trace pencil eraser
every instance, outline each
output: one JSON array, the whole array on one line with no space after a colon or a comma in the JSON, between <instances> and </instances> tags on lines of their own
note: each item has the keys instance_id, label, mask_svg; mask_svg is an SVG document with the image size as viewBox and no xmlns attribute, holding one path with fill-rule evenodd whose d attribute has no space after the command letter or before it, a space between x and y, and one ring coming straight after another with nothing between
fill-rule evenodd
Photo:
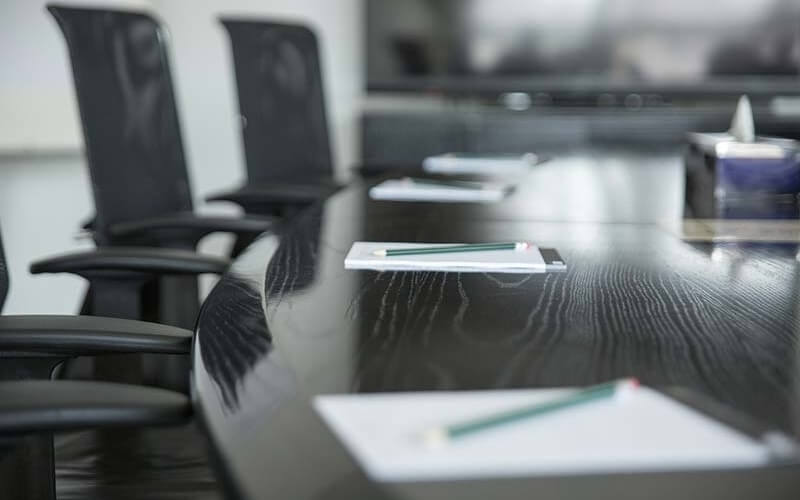
<instances>
[{"instance_id":1,"label":"pencil eraser","mask_svg":"<svg viewBox=\"0 0 800 500\"><path fill-rule=\"evenodd\" d=\"M621 381L617 385L615 393L614 398L619 401L624 401L630 398L632 395L640 385L638 379L634 378L630 378Z\"/></svg>"}]
</instances>

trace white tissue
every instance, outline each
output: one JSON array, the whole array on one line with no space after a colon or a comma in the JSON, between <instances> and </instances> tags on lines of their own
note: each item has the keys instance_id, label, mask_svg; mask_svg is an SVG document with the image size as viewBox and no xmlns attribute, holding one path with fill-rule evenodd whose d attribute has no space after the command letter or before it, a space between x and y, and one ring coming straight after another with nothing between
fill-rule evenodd
<instances>
[{"instance_id":1,"label":"white tissue","mask_svg":"<svg viewBox=\"0 0 800 500\"><path fill-rule=\"evenodd\" d=\"M735 113L732 120L729 132L738 142L753 143L755 139L754 123L751 105L748 97L744 95L739 99Z\"/></svg>"}]
</instances>

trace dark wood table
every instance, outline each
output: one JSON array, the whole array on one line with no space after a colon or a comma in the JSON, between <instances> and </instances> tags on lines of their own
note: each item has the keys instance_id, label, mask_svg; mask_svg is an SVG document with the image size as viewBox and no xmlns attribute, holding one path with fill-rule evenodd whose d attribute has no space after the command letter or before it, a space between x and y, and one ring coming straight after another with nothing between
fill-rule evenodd
<instances>
[{"instance_id":1,"label":"dark wood table","mask_svg":"<svg viewBox=\"0 0 800 500\"><path fill-rule=\"evenodd\" d=\"M275 234L264 235L241 256L208 297L199 319L194 353L193 384L198 410L212 443L218 468L233 499L500 498L671 498L800 498L800 467L770 467L753 470L645 473L387 484L372 483L310 407L311 396L323 393L554 387L591 384L633 374L650 386L684 386L794 435L799 435L798 332L800 271L796 245L721 245L684 243L654 222L681 217L683 173L679 156L618 153L573 152L536 167L507 201L494 205L374 202L366 195L367 184L360 181L307 212ZM523 240L558 249L568 265L567 272L531 275L406 272L346 271L343 258L355 240L440 242Z\"/></svg>"}]
</instances>

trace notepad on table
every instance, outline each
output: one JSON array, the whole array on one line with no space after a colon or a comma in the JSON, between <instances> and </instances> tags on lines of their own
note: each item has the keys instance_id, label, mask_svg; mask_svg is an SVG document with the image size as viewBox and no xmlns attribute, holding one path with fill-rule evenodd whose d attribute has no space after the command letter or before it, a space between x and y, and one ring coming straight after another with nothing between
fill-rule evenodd
<instances>
[{"instance_id":1,"label":"notepad on table","mask_svg":"<svg viewBox=\"0 0 800 500\"><path fill-rule=\"evenodd\" d=\"M451 202L480 202L487 203L501 201L512 189L512 185L505 183L473 182L461 181L445 181L422 179L406 178L402 179L392 179L381 182L369 190L370 197L377 200L408 201Z\"/></svg>"},{"instance_id":2,"label":"notepad on table","mask_svg":"<svg viewBox=\"0 0 800 500\"><path fill-rule=\"evenodd\" d=\"M570 474L754 467L769 464L772 454L764 442L730 427L657 391L642 386L629 397L603 400L494 428L436 447L428 446L421 436L426 429L443 423L460 421L536 403L544 403L571 393L570 389L334 395L316 396L313 401L314 408L370 477L380 481L411 481Z\"/></svg>"},{"instance_id":3,"label":"notepad on table","mask_svg":"<svg viewBox=\"0 0 800 500\"><path fill-rule=\"evenodd\" d=\"M523 273L535 273L566 270L566 266L556 250L543 248L531 245L525 250L515 250L459 252L416 255L386 256L375 255L376 251L396 249L432 249L459 244L406 243L388 242L355 242L346 256L344 264L346 269L363 269L385 271L407 271L416 270L466 272Z\"/></svg>"},{"instance_id":4,"label":"notepad on table","mask_svg":"<svg viewBox=\"0 0 800 500\"><path fill-rule=\"evenodd\" d=\"M427 157L423 162L423 170L430 173L447 174L471 174L488 175L518 173L524 173L539 162L539 158L534 153L516 154L496 154L492 155L457 153L449 153Z\"/></svg>"}]
</instances>

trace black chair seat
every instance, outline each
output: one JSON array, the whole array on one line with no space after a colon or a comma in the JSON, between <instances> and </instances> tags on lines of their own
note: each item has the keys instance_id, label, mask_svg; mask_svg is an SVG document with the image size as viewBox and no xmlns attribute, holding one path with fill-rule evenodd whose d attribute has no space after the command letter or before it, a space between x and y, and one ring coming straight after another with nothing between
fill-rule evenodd
<instances>
[{"instance_id":1,"label":"black chair seat","mask_svg":"<svg viewBox=\"0 0 800 500\"><path fill-rule=\"evenodd\" d=\"M277 181L266 185L247 185L231 191L216 194L208 197L206 201L230 201L242 205L264 203L289 204L310 204L322 200L335 193L341 186L331 180L321 180L316 182Z\"/></svg>"},{"instance_id":2,"label":"black chair seat","mask_svg":"<svg viewBox=\"0 0 800 500\"><path fill-rule=\"evenodd\" d=\"M114 241L135 242L143 238L146 243L167 246L176 245L194 249L202 237L215 232L224 232L236 235L259 235L272 229L276 218L254 215L239 217L202 216L186 211L174 213L164 214L159 216L122 222L109 226L109 233Z\"/></svg>"},{"instance_id":3,"label":"black chair seat","mask_svg":"<svg viewBox=\"0 0 800 500\"><path fill-rule=\"evenodd\" d=\"M156 388L112 383L56 380L27 380L0 383L0 434L7 436L28 433L47 432L106 427L172 425L187 422L192 413L191 403L186 396L176 392Z\"/></svg>"}]
</instances>

